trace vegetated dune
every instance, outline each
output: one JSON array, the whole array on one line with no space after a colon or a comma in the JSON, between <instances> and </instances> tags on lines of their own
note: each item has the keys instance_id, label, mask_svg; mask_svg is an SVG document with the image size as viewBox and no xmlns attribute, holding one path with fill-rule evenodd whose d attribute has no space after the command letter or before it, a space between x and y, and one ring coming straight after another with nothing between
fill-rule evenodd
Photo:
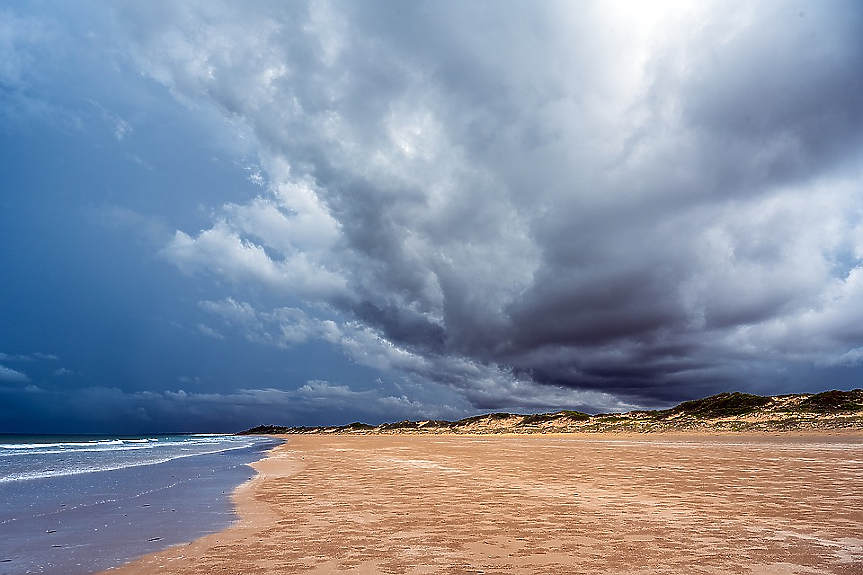
<instances>
[{"instance_id":1,"label":"vegetated dune","mask_svg":"<svg viewBox=\"0 0 863 575\"><path fill-rule=\"evenodd\" d=\"M677 431L686 432L766 432L863 429L863 388L849 391L827 391L815 394L797 394L762 396L737 392L717 394L706 398L684 402L671 409L622 413L588 414L576 411L563 411L539 414L487 413L452 422L439 420L403 421L374 426L357 422L342 426L294 427L262 425L240 433L245 434L313 434L321 433L350 434L462 434L599 433L616 432L637 433Z\"/></svg>"}]
</instances>

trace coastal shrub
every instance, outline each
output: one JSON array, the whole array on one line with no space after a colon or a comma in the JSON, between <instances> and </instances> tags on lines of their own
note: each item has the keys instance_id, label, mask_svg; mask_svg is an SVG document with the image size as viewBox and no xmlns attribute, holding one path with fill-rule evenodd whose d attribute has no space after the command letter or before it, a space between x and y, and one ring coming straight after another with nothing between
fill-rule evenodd
<instances>
[{"instance_id":1,"label":"coastal shrub","mask_svg":"<svg viewBox=\"0 0 863 575\"><path fill-rule=\"evenodd\" d=\"M462 419L455 422L453 426L463 426L483 421L487 419L492 420L508 419L516 416L513 414L501 412L483 414Z\"/></svg>"},{"instance_id":2,"label":"coastal shrub","mask_svg":"<svg viewBox=\"0 0 863 575\"><path fill-rule=\"evenodd\" d=\"M592 417L588 414L583 412L570 410L563 410L565 411L559 412L561 416L567 419L574 421L585 421L590 419Z\"/></svg>"},{"instance_id":3,"label":"coastal shrub","mask_svg":"<svg viewBox=\"0 0 863 575\"><path fill-rule=\"evenodd\" d=\"M596 414L595 419L599 420L605 423L628 421L630 418L625 415L617 413L605 413L601 414Z\"/></svg>"},{"instance_id":4,"label":"coastal shrub","mask_svg":"<svg viewBox=\"0 0 863 575\"><path fill-rule=\"evenodd\" d=\"M771 399L767 397L738 392L729 393L725 392L705 398L684 402L673 408L657 412L661 419L675 415L684 414L702 418L714 418L741 415L751 412L770 403Z\"/></svg>"},{"instance_id":5,"label":"coastal shrub","mask_svg":"<svg viewBox=\"0 0 863 575\"><path fill-rule=\"evenodd\" d=\"M267 425L260 425L253 428L239 432L235 435L279 434L282 434L291 432L293 428L283 426Z\"/></svg>"},{"instance_id":6,"label":"coastal shrub","mask_svg":"<svg viewBox=\"0 0 863 575\"><path fill-rule=\"evenodd\" d=\"M863 389L857 389L850 391L843 391L835 390L822 392L811 396L805 399L798 404L798 409L803 411L824 412L837 412L858 411L863 410Z\"/></svg>"},{"instance_id":7,"label":"coastal shrub","mask_svg":"<svg viewBox=\"0 0 863 575\"><path fill-rule=\"evenodd\" d=\"M533 425L543 423L557 419L557 415L549 413L542 413L540 414L535 414L527 415L523 417L522 421L517 424L521 426L528 425Z\"/></svg>"},{"instance_id":8,"label":"coastal shrub","mask_svg":"<svg viewBox=\"0 0 863 575\"><path fill-rule=\"evenodd\" d=\"M588 414L576 411L566 410L556 412L554 413L545 413L526 415L518 425L533 425L553 421L563 420L572 421L582 421L589 420L591 416Z\"/></svg>"},{"instance_id":9,"label":"coastal shrub","mask_svg":"<svg viewBox=\"0 0 863 575\"><path fill-rule=\"evenodd\" d=\"M375 426L368 424L360 422L354 422L344 426L338 429L343 430L354 431L367 430L371 430L375 428Z\"/></svg>"}]
</instances>

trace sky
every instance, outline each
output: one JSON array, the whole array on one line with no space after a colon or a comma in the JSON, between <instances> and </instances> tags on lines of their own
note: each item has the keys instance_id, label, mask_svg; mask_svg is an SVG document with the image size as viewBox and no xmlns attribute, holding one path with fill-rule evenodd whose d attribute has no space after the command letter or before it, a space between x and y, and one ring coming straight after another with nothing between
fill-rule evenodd
<instances>
[{"instance_id":1,"label":"sky","mask_svg":"<svg viewBox=\"0 0 863 575\"><path fill-rule=\"evenodd\" d=\"M448 1L28 1L0 0L0 432L75 432L236 431L260 424L315 425L463 417L491 411L540 412L574 408L591 413L661 407L723 391L777 394L861 387L863 352L863 4L854 0L592 2Z\"/></svg>"}]
</instances>

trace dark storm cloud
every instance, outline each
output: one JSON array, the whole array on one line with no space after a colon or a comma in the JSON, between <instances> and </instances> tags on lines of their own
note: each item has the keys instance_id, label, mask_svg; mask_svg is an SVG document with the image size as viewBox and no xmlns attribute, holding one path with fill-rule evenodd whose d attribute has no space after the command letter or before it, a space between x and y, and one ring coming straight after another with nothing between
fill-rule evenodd
<instances>
[{"instance_id":1,"label":"dark storm cloud","mask_svg":"<svg viewBox=\"0 0 863 575\"><path fill-rule=\"evenodd\" d=\"M160 383L126 388L119 383L129 364L98 378L82 362L40 368L71 383L62 390L10 355L0 355L2 394L49 416L51 402L73 402L87 420L89 402L146 426L146 421L248 424L253 415L324 419L328 409L342 417L458 416L477 409L543 410L564 407L604 410L660 405L721 390L787 391L828 387L827 373L855 380L863 360L863 40L863 10L854 2L830 1L801 9L786 2L544 2L220 2L78 3L55 16L0 9L0 117L43 122L100 140L79 171L104 175L111 183L77 180L76 193L111 233L135 235L139 251L116 249L112 263L78 271L100 279L67 296L70 310L87 301L93 317L90 338L110 330L129 345L108 355L128 358ZM279 353L306 375L287 383L275 367L222 356L241 345ZM66 69L48 56L63 46L85 50L84 70ZM188 369L191 364L232 366L233 388ZM247 188L230 181L221 162L194 164L200 155L227 155ZM94 232L86 262L101 265L112 246ZM336 361L350 365L335 384L309 372ZM173 307L139 309L142 293L157 290ZM140 357L173 357L188 349L187 363L163 369ZM134 274L147 248L146 282ZM141 318L168 315L157 330ZM357 373L375 373L362 385L350 379ZM135 330L116 321L125 315L135 320Z\"/></svg>"},{"instance_id":2,"label":"dark storm cloud","mask_svg":"<svg viewBox=\"0 0 863 575\"><path fill-rule=\"evenodd\" d=\"M524 385L539 397L562 393L576 403L582 390L605 391L646 402L731 387L750 388L749 373L776 374L792 363L856 363L862 335L850 326L841 329L829 318L860 315L861 203L859 162L863 141L861 9L850 3L825 3L801 15L785 3L693 5L635 13L618 5L429 4L317 3L289 9L186 8L181 20L158 15L142 33L137 51L148 72L186 98L204 101L247 123L260 142L262 168L270 174L269 200L286 219L264 239L240 221L254 206L232 206L215 227L194 237L180 234L167 253L183 269L245 269L234 280L263 277L250 267L267 268L271 285L302 296L309 305L331 305L369 336L362 345L397 348L401 363L353 348L353 357L417 377L446 382L478 406L525 402ZM316 219L329 230L328 240L304 247L291 221L301 216ZM327 293L296 289L296 273L326 276L334 288ZM206 251L212 238L235 250ZM315 201L301 203L291 191L301 188Z\"/></svg>"}]
</instances>

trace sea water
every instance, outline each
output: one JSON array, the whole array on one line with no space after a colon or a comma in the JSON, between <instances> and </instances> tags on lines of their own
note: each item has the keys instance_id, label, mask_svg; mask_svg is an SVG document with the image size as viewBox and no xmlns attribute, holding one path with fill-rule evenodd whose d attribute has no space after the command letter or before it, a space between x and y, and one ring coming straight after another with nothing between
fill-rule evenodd
<instances>
[{"instance_id":1,"label":"sea water","mask_svg":"<svg viewBox=\"0 0 863 575\"><path fill-rule=\"evenodd\" d=\"M185 435L126 437L0 435L0 575L35 573L83 575L117 566L135 557L223 529L234 520L229 497L234 488L254 474L248 464L261 458L264 451L276 445L278 440L261 436Z\"/></svg>"}]
</instances>

